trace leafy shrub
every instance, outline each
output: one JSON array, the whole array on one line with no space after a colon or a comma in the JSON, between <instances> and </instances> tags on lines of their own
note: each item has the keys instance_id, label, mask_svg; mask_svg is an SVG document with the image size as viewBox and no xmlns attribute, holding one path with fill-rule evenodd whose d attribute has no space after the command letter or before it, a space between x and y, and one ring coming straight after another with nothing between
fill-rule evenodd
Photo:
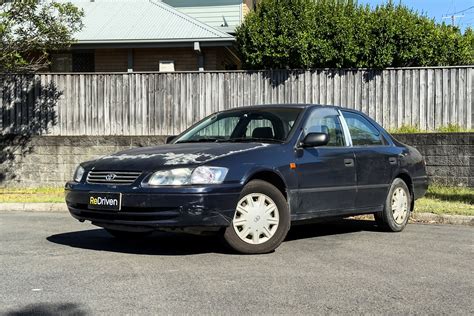
<instances>
[{"instance_id":1,"label":"leafy shrub","mask_svg":"<svg viewBox=\"0 0 474 316\"><path fill-rule=\"evenodd\" d=\"M393 134L406 134L421 133L425 132L416 126L408 125L402 125L401 127L394 129L390 129L389 132Z\"/></svg>"},{"instance_id":2,"label":"leafy shrub","mask_svg":"<svg viewBox=\"0 0 474 316\"><path fill-rule=\"evenodd\" d=\"M436 131L441 132L464 132L467 131L460 126L456 124L447 124L449 125L439 127Z\"/></svg>"},{"instance_id":3,"label":"leafy shrub","mask_svg":"<svg viewBox=\"0 0 474 316\"><path fill-rule=\"evenodd\" d=\"M0 72L23 72L36 71L48 65L48 52L52 50L59 50L66 49L74 42L73 34L83 28L82 22L83 12L71 3L64 2L27 0L0 1Z\"/></svg>"},{"instance_id":4,"label":"leafy shrub","mask_svg":"<svg viewBox=\"0 0 474 316\"><path fill-rule=\"evenodd\" d=\"M255 11L248 14L244 22L237 30L236 36L238 46L245 66L252 69L271 68L312 68L316 67L343 68L359 67L366 68L377 68L411 66L433 66L474 64L474 35L472 29L467 29L463 35L458 28L442 24L438 24L432 19L418 13L401 4L396 5L391 2L372 9L367 5L363 6L352 0L284 0L261 0Z\"/></svg>"},{"instance_id":5,"label":"leafy shrub","mask_svg":"<svg viewBox=\"0 0 474 316\"><path fill-rule=\"evenodd\" d=\"M464 128L459 125L450 123L450 124L436 128L434 131L430 131L421 129L419 127L411 125L402 125L401 127L393 129L389 129L390 134L403 134L426 133L442 133L465 132L474 132L474 130L472 129L468 129Z\"/></svg>"}]
</instances>

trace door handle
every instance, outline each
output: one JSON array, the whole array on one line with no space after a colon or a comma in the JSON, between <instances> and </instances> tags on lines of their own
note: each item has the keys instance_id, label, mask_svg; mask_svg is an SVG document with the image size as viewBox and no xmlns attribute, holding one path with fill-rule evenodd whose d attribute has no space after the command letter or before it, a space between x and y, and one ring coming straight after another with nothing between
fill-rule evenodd
<instances>
[{"instance_id":1,"label":"door handle","mask_svg":"<svg viewBox=\"0 0 474 316\"><path fill-rule=\"evenodd\" d=\"M389 163L393 165L395 165L399 162L398 161L396 157L389 157Z\"/></svg>"},{"instance_id":2,"label":"door handle","mask_svg":"<svg viewBox=\"0 0 474 316\"><path fill-rule=\"evenodd\" d=\"M344 163L346 167L353 167L354 165L354 159L344 159Z\"/></svg>"}]
</instances>

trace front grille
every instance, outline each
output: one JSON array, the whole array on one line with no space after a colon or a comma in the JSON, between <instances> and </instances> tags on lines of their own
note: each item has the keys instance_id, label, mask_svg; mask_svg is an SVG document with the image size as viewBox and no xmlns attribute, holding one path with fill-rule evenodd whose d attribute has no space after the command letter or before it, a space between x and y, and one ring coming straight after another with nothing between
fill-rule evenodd
<instances>
[{"instance_id":1,"label":"front grille","mask_svg":"<svg viewBox=\"0 0 474 316\"><path fill-rule=\"evenodd\" d=\"M98 184L128 185L133 184L141 174L141 172L106 171L89 171L87 178L87 183Z\"/></svg>"}]
</instances>

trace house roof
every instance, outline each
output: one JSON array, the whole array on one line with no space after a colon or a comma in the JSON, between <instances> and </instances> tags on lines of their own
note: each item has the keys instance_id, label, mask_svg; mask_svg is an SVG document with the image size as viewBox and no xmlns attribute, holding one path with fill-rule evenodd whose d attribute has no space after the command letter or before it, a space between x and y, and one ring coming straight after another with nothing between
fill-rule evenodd
<instances>
[{"instance_id":1,"label":"house roof","mask_svg":"<svg viewBox=\"0 0 474 316\"><path fill-rule=\"evenodd\" d=\"M167 43L214 42L228 42L229 46L234 40L234 37L195 19L160 1L144 0L63 0L71 2L85 11L83 20L84 28L74 36L77 40L77 44L106 44Z\"/></svg>"},{"instance_id":2,"label":"house roof","mask_svg":"<svg viewBox=\"0 0 474 316\"><path fill-rule=\"evenodd\" d=\"M242 0L205 0L201 1L191 0L160 0L163 2L168 4L181 12L190 16L219 30L226 32L235 32L236 27L241 24L243 17L243 7Z\"/></svg>"}]
</instances>

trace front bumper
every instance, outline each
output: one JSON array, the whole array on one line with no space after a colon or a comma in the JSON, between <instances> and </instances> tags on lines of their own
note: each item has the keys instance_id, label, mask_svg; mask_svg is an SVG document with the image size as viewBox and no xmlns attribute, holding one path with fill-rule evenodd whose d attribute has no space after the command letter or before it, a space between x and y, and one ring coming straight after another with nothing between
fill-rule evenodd
<instances>
[{"instance_id":1,"label":"front bumper","mask_svg":"<svg viewBox=\"0 0 474 316\"><path fill-rule=\"evenodd\" d=\"M72 183L67 183L66 188L66 203L72 216L81 221L87 220L98 226L122 230L139 231L180 228L202 228L202 230L213 230L228 226L232 220L241 189L240 185L224 186L185 188L147 189L134 187L126 188L118 186L103 186ZM90 194L99 192L122 192L122 206L120 211L99 210L89 209L88 204Z\"/></svg>"}]
</instances>

